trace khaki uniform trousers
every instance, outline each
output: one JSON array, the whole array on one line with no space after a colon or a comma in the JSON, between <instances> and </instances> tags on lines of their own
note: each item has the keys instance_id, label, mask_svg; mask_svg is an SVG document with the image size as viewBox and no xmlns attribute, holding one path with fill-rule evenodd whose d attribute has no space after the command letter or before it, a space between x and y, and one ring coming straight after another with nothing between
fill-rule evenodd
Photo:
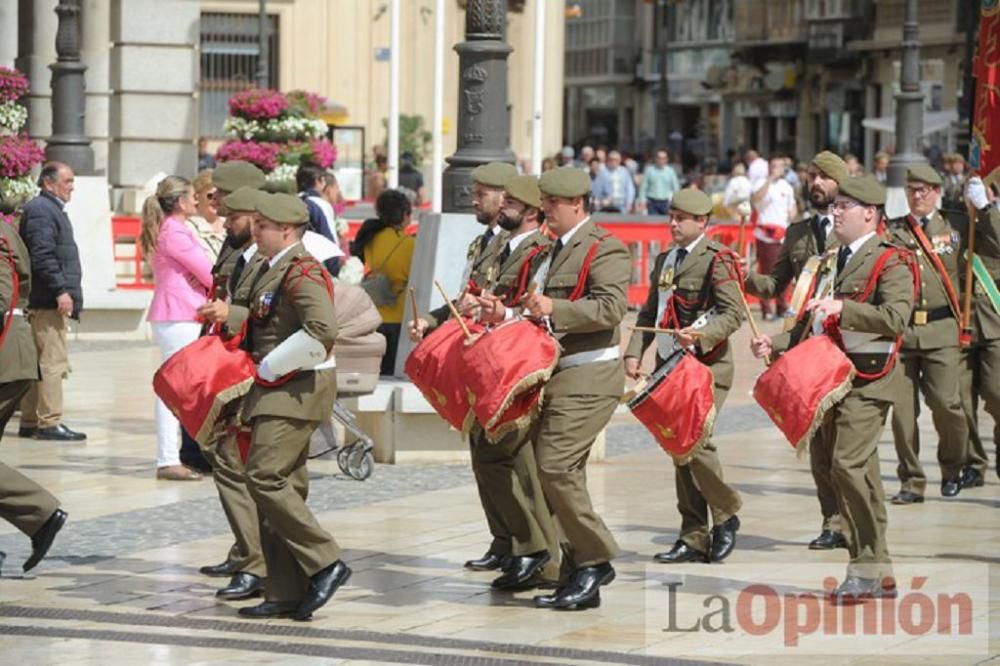
<instances>
[{"instance_id":1,"label":"khaki uniform trousers","mask_svg":"<svg viewBox=\"0 0 1000 666\"><path fill-rule=\"evenodd\" d=\"M560 552L558 535L540 483L534 451L526 432L519 430L509 433L494 444L488 441L482 428L476 425L470 435L473 469L483 507L493 539L491 551L503 555L524 556L548 550L551 560L544 575L558 575Z\"/></svg>"},{"instance_id":2,"label":"khaki uniform trousers","mask_svg":"<svg viewBox=\"0 0 1000 666\"><path fill-rule=\"evenodd\" d=\"M821 444L821 435L818 429L811 439L809 444L810 468L816 487L823 520L821 530L837 533L844 533L844 528L839 511L839 504L835 487L832 478L832 449Z\"/></svg>"},{"instance_id":3,"label":"khaki uniform trousers","mask_svg":"<svg viewBox=\"0 0 1000 666\"><path fill-rule=\"evenodd\" d=\"M567 558L566 567L580 568L608 562L621 554L620 548L604 522L594 509L587 487L586 464L592 446L598 435L608 425L621 396L567 393L554 389L545 394L541 413L533 429L534 452L539 472L539 478L546 500L562 531L563 547ZM575 375L590 376L580 367L558 372L549 383L572 384Z\"/></svg>"},{"instance_id":4,"label":"khaki uniform trousers","mask_svg":"<svg viewBox=\"0 0 1000 666\"><path fill-rule=\"evenodd\" d=\"M29 320L38 353L38 360L41 373L40 380L34 383L23 400L21 406L21 427L49 428L57 426L62 422L63 412L63 381L70 369L68 355L66 335L67 325L66 317L54 309L30 310Z\"/></svg>"},{"instance_id":5,"label":"khaki uniform trousers","mask_svg":"<svg viewBox=\"0 0 1000 666\"><path fill-rule=\"evenodd\" d=\"M986 411L993 419L994 424L993 437L994 446L1000 451L1000 339L980 341L961 351L961 368L960 388L962 405L969 424L969 441L966 464L974 468L984 476L988 465L989 457L978 429L978 410L981 397Z\"/></svg>"},{"instance_id":6,"label":"khaki uniform trousers","mask_svg":"<svg viewBox=\"0 0 1000 666\"><path fill-rule=\"evenodd\" d=\"M891 422L898 462L897 471L903 490L923 496L928 479L919 461L920 447L920 435L917 421L920 411L920 393L924 393L938 436L937 458L941 469L942 479L950 480L959 476L965 464L969 430L967 418L962 406L959 387L960 375L960 351L956 345L937 349L901 349L898 361L902 367L896 374Z\"/></svg>"},{"instance_id":7,"label":"khaki uniform trousers","mask_svg":"<svg viewBox=\"0 0 1000 666\"><path fill-rule=\"evenodd\" d=\"M30 537L36 533L60 506L59 501L50 493L35 482L10 466L0 462L0 517L9 522L26 535ZM0 438L13 413L34 380L19 380L0 384Z\"/></svg>"},{"instance_id":8,"label":"khaki uniform trousers","mask_svg":"<svg viewBox=\"0 0 1000 666\"><path fill-rule=\"evenodd\" d=\"M722 467L715 444L710 440L684 465L675 465L675 486L677 497L677 507L682 519L679 538L692 548L706 553L710 546L709 510L714 525L719 525L737 513L743 504L739 493L724 481ZM720 413L729 391L728 381L726 385L714 384L714 404L716 415ZM728 374L731 382L731 365L727 373L725 368L721 374Z\"/></svg>"},{"instance_id":9,"label":"khaki uniform trousers","mask_svg":"<svg viewBox=\"0 0 1000 666\"><path fill-rule=\"evenodd\" d=\"M252 434L251 447L245 467L246 484L257 508L261 546L267 569L266 596L267 601L288 603L299 602L304 597L311 577L340 558L340 549L333 537L320 525L306 504L308 485L307 459L309 439L319 422L269 416L257 416L251 422Z\"/></svg>"},{"instance_id":10,"label":"khaki uniform trousers","mask_svg":"<svg viewBox=\"0 0 1000 666\"><path fill-rule=\"evenodd\" d=\"M887 517L884 491L880 475L877 442L883 430L891 402L861 396L852 390L845 399L828 412L820 429L820 438L815 442L828 451L831 462L831 476L840 507L841 519L849 546L850 561L847 574L871 579L892 575L886 540Z\"/></svg>"},{"instance_id":11,"label":"khaki uniform trousers","mask_svg":"<svg viewBox=\"0 0 1000 666\"><path fill-rule=\"evenodd\" d=\"M261 549L258 515L255 502L251 496L245 479L244 466L240 456L235 436L228 435L220 438L216 445L201 451L213 468L213 478L219 495L219 499L235 539L227 559L237 563L238 571L251 574L261 578L266 577L267 569Z\"/></svg>"}]
</instances>

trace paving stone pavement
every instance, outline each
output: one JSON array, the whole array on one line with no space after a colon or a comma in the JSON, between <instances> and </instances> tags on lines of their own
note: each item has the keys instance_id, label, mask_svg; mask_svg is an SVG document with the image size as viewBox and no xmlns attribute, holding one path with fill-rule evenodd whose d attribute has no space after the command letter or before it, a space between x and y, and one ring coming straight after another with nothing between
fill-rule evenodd
<instances>
[{"instance_id":1,"label":"paving stone pavement","mask_svg":"<svg viewBox=\"0 0 1000 666\"><path fill-rule=\"evenodd\" d=\"M220 561L231 541L212 483L161 483L153 479L152 402L148 382L157 363L157 350L146 342L72 342L73 374L67 383L67 423L91 435L86 444L42 443L5 436L0 456L57 493L71 517L46 560L28 576L18 575L29 541L5 523L0 523L0 548L9 555L0 584L0 664L345 664L610 664L735 663L780 666L787 664L977 664L1000 661L1000 521L1000 485L991 469L985 486L946 501L935 493L938 476L932 450L924 451L930 487L925 505L888 508L890 549L905 593L915 572L928 577L928 590L943 579L974 596L970 635L829 636L805 635L797 648L782 644L779 630L760 638L741 629L708 631L701 621L711 603L736 599L751 586L766 583L784 595L813 595L823 576L842 577L845 551L814 552L803 547L819 530L815 492L806 462L798 459L748 394L759 365L742 353L746 340L737 340L737 381L714 432L727 477L745 499L736 551L723 565L689 564L669 567L652 563L652 555L671 547L679 528L671 464L640 425L624 414L608 430L606 461L588 466L588 483L597 509L622 547L616 582L602 590L602 607L579 614L534 610L530 591L510 595L490 591L491 574L464 571L461 562L482 553L487 534L469 465L378 465L369 481L348 480L329 459L311 463L310 506L339 539L355 575L312 623L248 622L235 615L241 604L218 602L213 593L225 581L199 576L197 566ZM884 433L880 445L883 482L890 493L896 489L891 435ZM920 424L929 443L935 440L926 409ZM676 627L665 605L676 594ZM984 416L983 433L993 424Z\"/></svg>"}]
</instances>

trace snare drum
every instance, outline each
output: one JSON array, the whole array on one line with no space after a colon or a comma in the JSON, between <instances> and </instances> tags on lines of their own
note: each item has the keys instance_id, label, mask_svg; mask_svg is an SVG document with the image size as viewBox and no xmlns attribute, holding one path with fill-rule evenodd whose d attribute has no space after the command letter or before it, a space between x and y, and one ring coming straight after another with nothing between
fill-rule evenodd
<instances>
[{"instance_id":1,"label":"snare drum","mask_svg":"<svg viewBox=\"0 0 1000 666\"><path fill-rule=\"evenodd\" d=\"M646 427L663 449L679 465L685 465L708 440L711 435L715 417L713 382L713 376L710 369L684 350L678 349L654 372L646 386L626 403L636 418Z\"/></svg>"},{"instance_id":2,"label":"snare drum","mask_svg":"<svg viewBox=\"0 0 1000 666\"><path fill-rule=\"evenodd\" d=\"M522 420L537 404L537 399L519 402L518 397L544 385L551 376L559 360L559 349L556 340L543 327L531 320L515 319L484 331L465 346L462 352L463 377L471 396L471 407L478 421L488 433L495 433L502 424ZM506 414L515 404L517 408L511 415Z\"/></svg>"},{"instance_id":3,"label":"snare drum","mask_svg":"<svg viewBox=\"0 0 1000 666\"><path fill-rule=\"evenodd\" d=\"M465 433L472 427L473 415L465 378L466 371L462 357L465 341L464 333L456 320L450 319L425 338L412 350L405 363L405 372L440 416L456 429ZM482 327L466 319L467 325L473 333L482 332Z\"/></svg>"},{"instance_id":4,"label":"snare drum","mask_svg":"<svg viewBox=\"0 0 1000 666\"><path fill-rule=\"evenodd\" d=\"M753 396L795 449L799 450L808 441L819 426L828 410L842 400L851 389L856 370L842 350L827 335L817 335L808 338L779 357L757 378L753 390Z\"/></svg>"}]
</instances>

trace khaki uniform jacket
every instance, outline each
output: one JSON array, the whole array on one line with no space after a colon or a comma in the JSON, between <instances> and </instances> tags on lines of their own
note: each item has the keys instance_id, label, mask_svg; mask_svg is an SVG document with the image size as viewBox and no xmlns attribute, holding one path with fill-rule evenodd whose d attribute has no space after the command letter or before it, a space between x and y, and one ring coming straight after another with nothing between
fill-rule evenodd
<instances>
[{"instance_id":1,"label":"khaki uniform jacket","mask_svg":"<svg viewBox=\"0 0 1000 666\"><path fill-rule=\"evenodd\" d=\"M236 263L246 248L240 249L231 247L228 242L224 243L212 270L213 281L213 285L211 297L223 300L232 296L229 289L230 277L234 271Z\"/></svg>"},{"instance_id":2,"label":"khaki uniform jacket","mask_svg":"<svg viewBox=\"0 0 1000 666\"><path fill-rule=\"evenodd\" d=\"M619 327L627 308L627 297L632 261L630 251L617 239L608 235L591 221L587 221L578 228L549 267L542 294L553 299L552 326L563 349L562 356L619 346L620 341ZM624 375L622 362L590 363L556 372L546 389L549 396L580 394L620 396L624 388ZM591 264L583 295L576 301L567 300L575 288L586 257L593 243L602 238Z\"/></svg>"},{"instance_id":3,"label":"khaki uniform jacket","mask_svg":"<svg viewBox=\"0 0 1000 666\"><path fill-rule=\"evenodd\" d=\"M470 279L483 290L492 290L498 274L498 260L506 243L510 236L508 232L496 227L496 233L484 250L480 250L480 241L485 233L478 236L470 243L467 253L467 267L471 267ZM447 321L450 316L450 311L446 304L426 314L426 318L432 330ZM464 290L467 285L463 284L459 287Z\"/></svg>"},{"instance_id":4,"label":"khaki uniform jacket","mask_svg":"<svg viewBox=\"0 0 1000 666\"><path fill-rule=\"evenodd\" d=\"M747 292L761 298L772 298L786 289L788 285L798 278L806 263L810 257L820 254L814 229L817 216L790 224L787 229L785 238L770 274L766 275L749 270L745 280L745 287ZM825 240L824 252L839 246L839 242L834 234L830 233Z\"/></svg>"},{"instance_id":5,"label":"khaki uniform jacket","mask_svg":"<svg viewBox=\"0 0 1000 666\"><path fill-rule=\"evenodd\" d=\"M698 330L702 335L696 346L698 358L704 362L705 356L720 344L726 344L710 357L709 366L720 366L712 370L720 375L715 380L721 385L730 385L732 381L732 351L728 347L728 338L740 328L742 317L742 305L738 281L722 260L715 260L717 254L729 248L704 236L674 273L672 282L677 300L677 312L681 327L689 326L713 306L716 313L706 325ZM659 303L659 279L669 251L657 256L650 278L650 287L648 297L637 318L637 326L653 327L660 325L656 320ZM625 356L640 357L656 337L653 333L632 334ZM680 300L697 303L692 307L685 307Z\"/></svg>"},{"instance_id":6,"label":"khaki uniform jacket","mask_svg":"<svg viewBox=\"0 0 1000 666\"><path fill-rule=\"evenodd\" d=\"M31 328L24 316L15 316L10 319L9 330L0 349L0 383L39 379L39 370L37 352ZM29 254L18 233L12 225L0 221L0 244L7 242L14 256L15 270L19 279L18 299L16 307L23 310L27 308L31 284L31 272ZM0 330L2 327L13 300L13 275L9 265L4 257L5 252L0 249Z\"/></svg>"},{"instance_id":7,"label":"khaki uniform jacket","mask_svg":"<svg viewBox=\"0 0 1000 666\"><path fill-rule=\"evenodd\" d=\"M254 262L255 271L243 271L251 275L251 286L234 298L226 324L228 331L238 331L244 322L248 322L249 350L255 363L259 364L262 359L283 341L302 328L329 350L333 348L337 332L337 324L333 300L324 283L323 269L298 242L271 267L264 269L267 265L264 261ZM242 418L245 423L257 416L274 416L316 421L329 418L336 395L336 376L334 367L317 371L307 370L297 372L292 379L280 386L269 388L256 383L242 401ZM293 265L298 258L310 259L305 265ZM296 285L293 294L289 285Z\"/></svg>"},{"instance_id":8,"label":"khaki uniform jacket","mask_svg":"<svg viewBox=\"0 0 1000 666\"><path fill-rule=\"evenodd\" d=\"M976 227L975 252L980 258L995 282L1000 279L1000 212L994 204L986 209L978 212ZM974 331L974 341L1000 339L1000 315L993 308L986 293L976 280L973 289L972 327ZM961 215L961 221L953 217L953 224L959 231L962 241L962 250L959 256L958 269L961 285L959 300L961 305L964 291L965 267L964 255L968 239L967 219Z\"/></svg>"},{"instance_id":9,"label":"khaki uniform jacket","mask_svg":"<svg viewBox=\"0 0 1000 666\"><path fill-rule=\"evenodd\" d=\"M523 239L517 247L503 263L499 265L498 274L495 281L494 294L503 299L513 295L518 286L519 280L524 263L535 248L542 247L546 248L535 255L528 270L528 285L532 277L548 255L552 242L550 238L537 230L533 234Z\"/></svg>"},{"instance_id":10,"label":"khaki uniform jacket","mask_svg":"<svg viewBox=\"0 0 1000 666\"><path fill-rule=\"evenodd\" d=\"M889 237L896 244L906 248L914 254L918 268L920 281L913 312L952 308L942 279L930 258L926 256L905 217L890 222L888 228ZM939 212L934 211L929 217L924 233L944 267L954 289L958 292L958 257L960 250L959 235ZM921 325L915 325L912 319L903 336L902 345L903 349L934 349L958 345L959 324L953 312L951 316Z\"/></svg>"},{"instance_id":11,"label":"khaki uniform jacket","mask_svg":"<svg viewBox=\"0 0 1000 666\"><path fill-rule=\"evenodd\" d=\"M840 330L879 334L878 341L893 342L908 326L913 311L913 277L909 267L894 261L889 262L891 267L883 271L872 291L863 303L852 300L863 292L878 259L884 251L898 246L876 235L863 244L848 262L843 272L835 278L833 297L843 300L843 308L840 318ZM891 400L887 388L893 376L892 372L874 382L855 378L854 390L860 396ZM882 365L872 365L871 354L860 357L849 357L859 370L869 373L881 370ZM777 335L772 342L775 351L779 353L788 349L791 341L798 330Z\"/></svg>"}]
</instances>

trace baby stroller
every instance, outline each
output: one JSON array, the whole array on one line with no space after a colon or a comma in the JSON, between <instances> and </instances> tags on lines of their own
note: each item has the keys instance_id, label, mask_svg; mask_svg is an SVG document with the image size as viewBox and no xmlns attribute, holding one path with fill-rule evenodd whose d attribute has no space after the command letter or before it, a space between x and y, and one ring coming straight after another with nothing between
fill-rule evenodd
<instances>
[{"instance_id":1,"label":"baby stroller","mask_svg":"<svg viewBox=\"0 0 1000 666\"><path fill-rule=\"evenodd\" d=\"M365 291L358 286L337 282L335 286L335 305L338 324L338 333L335 346L338 398L335 402L330 420L320 425L311 443L309 458L316 458L334 453L339 467L343 473L357 480L366 480L374 470L373 441L360 427L354 415L340 400L345 397L355 397L372 393L377 386L381 360L386 350L385 336L375 331L382 321L377 309ZM346 441L339 443L333 420L343 425Z\"/></svg>"}]
</instances>

